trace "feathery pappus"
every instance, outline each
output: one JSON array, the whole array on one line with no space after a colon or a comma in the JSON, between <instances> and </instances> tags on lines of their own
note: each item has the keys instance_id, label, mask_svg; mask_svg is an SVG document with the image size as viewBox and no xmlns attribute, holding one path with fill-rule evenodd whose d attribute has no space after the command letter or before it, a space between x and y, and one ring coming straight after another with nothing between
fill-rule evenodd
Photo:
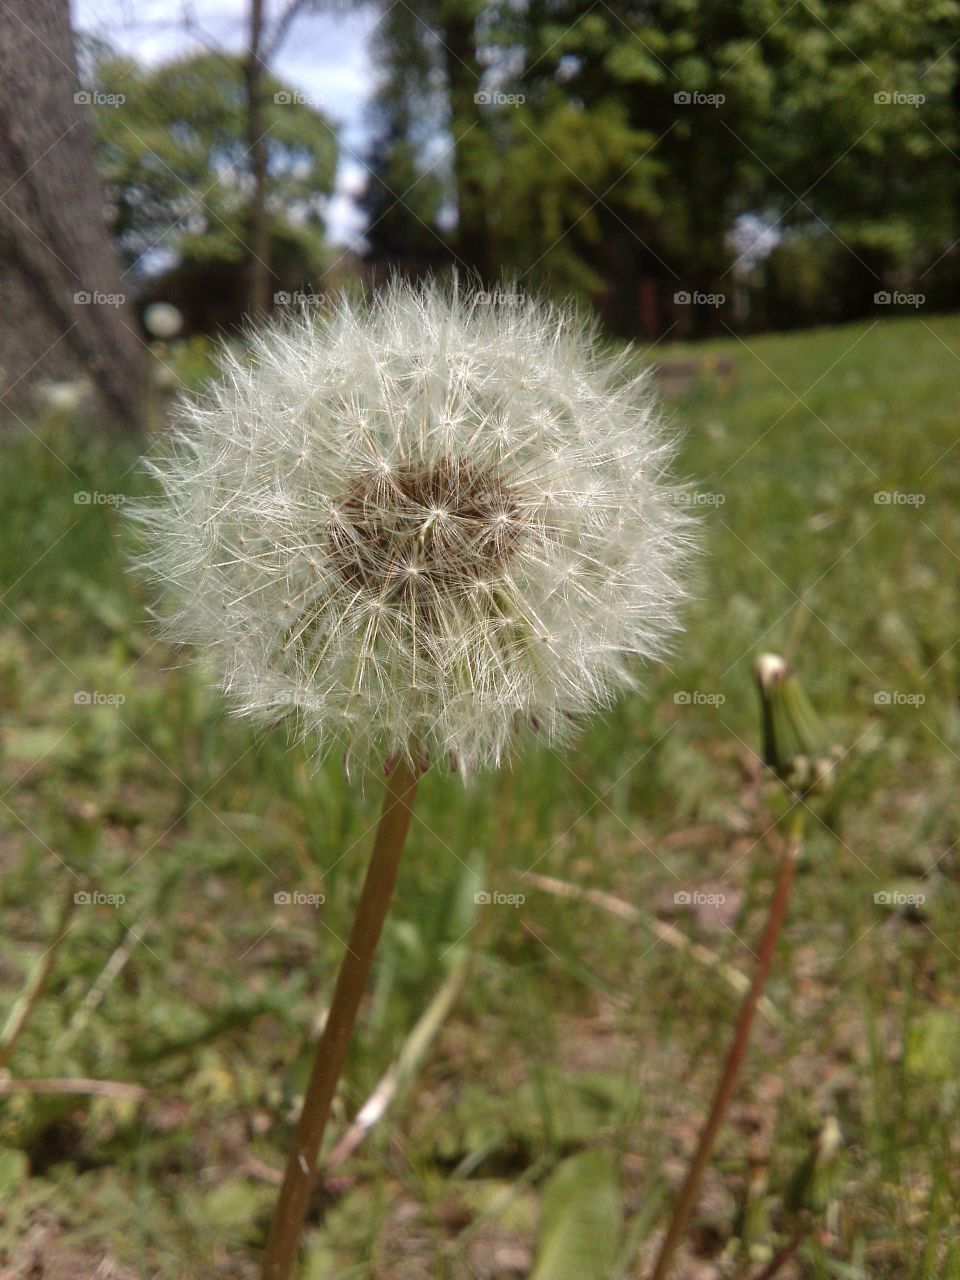
<instances>
[{"instance_id":1,"label":"feathery pappus","mask_svg":"<svg viewBox=\"0 0 960 1280\"><path fill-rule=\"evenodd\" d=\"M236 710L268 722L289 714L319 752L339 740L358 758L452 760L463 773L504 762L519 731L533 729L553 744L568 735L577 719L632 685L637 661L658 659L678 621L691 524L669 473L674 443L659 417L645 374L629 373L631 357L600 355L594 326L572 310L520 295L475 295L454 283L392 283L370 304L340 299L330 310L267 326L252 337L250 353L224 352L213 389L182 404L178 425L149 464L161 491L134 512L143 529L138 564L161 589L157 609L171 638L203 646Z\"/></svg>"}]
</instances>

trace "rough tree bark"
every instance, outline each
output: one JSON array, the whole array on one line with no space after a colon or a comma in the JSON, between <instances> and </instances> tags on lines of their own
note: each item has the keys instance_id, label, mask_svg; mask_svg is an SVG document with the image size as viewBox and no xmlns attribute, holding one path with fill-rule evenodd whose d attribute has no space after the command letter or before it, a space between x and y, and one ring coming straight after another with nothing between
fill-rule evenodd
<instances>
[{"instance_id":1,"label":"rough tree bark","mask_svg":"<svg viewBox=\"0 0 960 1280\"><path fill-rule=\"evenodd\" d=\"M121 280L106 220L103 197L94 162L91 106L80 93L68 0L13 0L0 4L0 308L0 421L14 422L34 412L38 388L48 381L89 381L95 410L110 424L134 432L141 423L146 359L128 303L131 289Z\"/></svg>"}]
</instances>

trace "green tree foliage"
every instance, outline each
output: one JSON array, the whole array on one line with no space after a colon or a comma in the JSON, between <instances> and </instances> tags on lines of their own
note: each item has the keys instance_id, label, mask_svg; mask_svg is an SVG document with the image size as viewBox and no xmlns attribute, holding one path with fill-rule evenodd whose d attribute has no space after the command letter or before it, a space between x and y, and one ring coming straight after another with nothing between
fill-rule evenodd
<instances>
[{"instance_id":1,"label":"green tree foliage","mask_svg":"<svg viewBox=\"0 0 960 1280\"><path fill-rule=\"evenodd\" d=\"M136 263L153 250L173 250L183 261L244 262L244 228L251 184L247 134L247 107L241 59L221 53L204 53L148 69L111 56L96 62L93 88L103 97L97 113L98 143L118 241L126 261ZM275 237L297 240L307 261L319 266L323 241L323 210L333 182L337 151L334 133L320 110L290 87L268 75L266 109L270 213Z\"/></svg>"},{"instance_id":2,"label":"green tree foliage","mask_svg":"<svg viewBox=\"0 0 960 1280\"><path fill-rule=\"evenodd\" d=\"M438 262L453 256L460 264L486 278L494 273L494 248L490 232L490 207L496 171L492 142L483 126L484 104L476 99L482 76L480 36L495 8L478 0L425 0L413 9L401 4L385 8L373 50L383 77L373 107L374 143L369 158L372 177L365 200L366 208L383 224L373 228L372 245L377 256L390 257L409 244ZM455 229L452 233L443 216L456 209Z\"/></svg>"},{"instance_id":3,"label":"green tree foliage","mask_svg":"<svg viewBox=\"0 0 960 1280\"><path fill-rule=\"evenodd\" d=\"M583 0L502 0L478 10L475 0L436 0L418 20L385 23L379 40L384 79L378 100L383 122L371 166L398 194L416 178L412 166L437 183L432 219L417 211L435 230L438 210L457 209L488 236L492 263L564 294L572 290L601 300L618 329L634 329L641 283L655 281L662 299L675 291L764 291L771 317L779 304L768 295L804 273L784 269L783 258L809 251L834 274L817 305L829 306L829 290L846 291L847 305L861 312L884 282L926 271L958 236L958 59L953 44L960 8L957 0L832 0L806 0L786 8L775 0L661 0L594 6ZM755 267L743 220L783 245L777 268ZM450 152L441 164L423 140L431 131L446 138ZM475 71L481 105L463 98L463 68ZM459 38L451 60L450 31Z\"/></svg>"}]
</instances>

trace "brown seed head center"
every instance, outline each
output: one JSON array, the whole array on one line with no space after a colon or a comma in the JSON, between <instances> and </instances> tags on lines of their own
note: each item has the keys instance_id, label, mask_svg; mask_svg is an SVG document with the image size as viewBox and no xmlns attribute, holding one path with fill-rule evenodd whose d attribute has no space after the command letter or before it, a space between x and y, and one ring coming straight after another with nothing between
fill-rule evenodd
<instances>
[{"instance_id":1,"label":"brown seed head center","mask_svg":"<svg viewBox=\"0 0 960 1280\"><path fill-rule=\"evenodd\" d=\"M522 537L525 522L517 490L494 472L462 459L444 458L429 464L402 464L389 470L360 472L338 504L329 528L329 547L335 564L349 585L360 587L384 600L410 593L428 605L441 597L464 592L506 565Z\"/></svg>"}]
</instances>

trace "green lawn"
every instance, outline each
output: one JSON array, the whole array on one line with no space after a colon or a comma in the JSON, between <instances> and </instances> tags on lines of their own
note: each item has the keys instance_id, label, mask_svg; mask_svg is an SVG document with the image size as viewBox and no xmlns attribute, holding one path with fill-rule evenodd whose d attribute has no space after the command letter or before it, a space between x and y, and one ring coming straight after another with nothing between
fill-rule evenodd
<instances>
[{"instance_id":1,"label":"green lawn","mask_svg":"<svg viewBox=\"0 0 960 1280\"><path fill-rule=\"evenodd\" d=\"M960 1276L960 857L958 853L958 557L960 553L960 317L933 317L653 351L663 361L732 356L736 385L707 369L667 406L686 434L681 467L698 485L705 549L687 625L670 666L648 674L646 691L595 721L567 755L542 751L468 787L435 771L427 776L395 907L330 1137L339 1139L438 991L466 975L451 1012L384 1120L330 1176L328 1197L307 1238L303 1278L641 1277L646 1273L726 1044L763 915L781 801L760 770L752 659L765 648L787 652L846 754L835 794L810 817L805 855L752 1050L675 1275L748 1278L802 1226L805 1242L782 1276L901 1280ZM0 1102L0 1270L24 1278L37 1248L48 1278L254 1278L296 1104L359 884L378 803L377 779L344 784L339 758L313 776L299 749L231 718L183 653L152 642L140 588L127 574L115 497L141 488L131 454L91 444L87 425L48 421L3 442L0 643L1 1022L55 941L50 977L6 1063L15 1077L87 1077L143 1085L147 1099L14 1093ZM559 896L534 875L613 895L641 909L633 924L594 902ZM832 1168L804 1177L817 1135L836 1119L844 1142ZM280 892L326 895L324 906L275 902ZM526 900L475 905L480 890ZM678 892L708 896L695 907L674 902Z\"/></svg>"}]
</instances>

